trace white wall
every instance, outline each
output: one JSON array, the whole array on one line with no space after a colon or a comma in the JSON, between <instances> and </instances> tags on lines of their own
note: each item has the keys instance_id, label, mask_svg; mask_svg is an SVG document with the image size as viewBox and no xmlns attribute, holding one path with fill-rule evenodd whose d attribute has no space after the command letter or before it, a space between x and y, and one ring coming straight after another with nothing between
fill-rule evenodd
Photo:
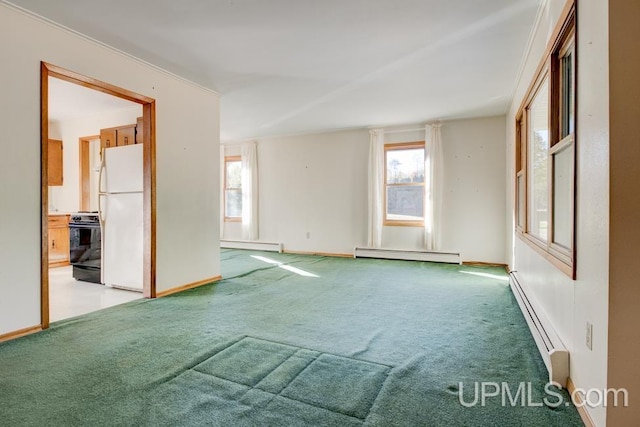
<instances>
[{"instance_id":1,"label":"white wall","mask_svg":"<svg viewBox=\"0 0 640 427\"><path fill-rule=\"evenodd\" d=\"M156 99L157 236L157 287L159 291L220 275L218 216L219 99L216 94L86 39L22 13L2 4L0 8L0 54L3 63L0 84L0 138L3 154L0 158L0 258L2 264L0 282L0 334L40 324L40 61L45 61Z\"/></svg>"},{"instance_id":2,"label":"white wall","mask_svg":"<svg viewBox=\"0 0 640 427\"><path fill-rule=\"evenodd\" d=\"M351 254L355 246L367 245L367 178L369 139L368 129L307 135L258 139L260 219L260 241L283 242L286 250ZM445 189L443 235L443 250L461 251L464 260L505 263L504 242L505 156L505 117L486 118L445 122L442 128L445 163ZM383 247L418 250L423 244L423 229L418 227L383 227ZM385 142L424 141L424 131L388 133ZM225 238L240 239L240 228L238 224L226 223ZM227 155L236 154L237 148L230 144L227 148ZM403 128L417 128L410 125Z\"/></svg>"},{"instance_id":3,"label":"white wall","mask_svg":"<svg viewBox=\"0 0 640 427\"><path fill-rule=\"evenodd\" d=\"M106 111L98 115L85 116L58 122L50 122L56 133L56 139L63 140L63 186L57 186L49 187L50 198L49 203L49 210L63 212L75 212L79 210L80 200L79 189L79 138L88 136L99 135L100 129L124 125L135 124L137 117L142 116L142 106L134 103L131 108L113 111Z\"/></svg>"},{"instance_id":4,"label":"white wall","mask_svg":"<svg viewBox=\"0 0 640 427\"><path fill-rule=\"evenodd\" d=\"M366 241L368 130L355 130L350 131L280 138L267 138L258 141L260 240L283 242L286 250L350 254L356 245L363 245Z\"/></svg>"},{"instance_id":5,"label":"white wall","mask_svg":"<svg viewBox=\"0 0 640 427\"><path fill-rule=\"evenodd\" d=\"M515 116L536 69L543 56L546 45L564 5L564 1L549 1L544 11L507 119L508 168L507 183L509 191L507 203L509 240L510 244L509 261L533 296L543 308L570 352L570 376L576 386L584 389L595 388L602 390L606 386L607 370L608 274L608 197L609 193L608 162L609 121L608 110L608 45L607 2L595 2L581 3L578 15L578 48L577 169L577 280L573 281L544 259L518 238L513 236L513 228ZM586 408L597 425L605 426L605 408ZM585 344L586 321L593 323L593 351L588 350Z\"/></svg>"},{"instance_id":6,"label":"white wall","mask_svg":"<svg viewBox=\"0 0 640 427\"><path fill-rule=\"evenodd\" d=\"M505 127L505 116L480 119L445 122L442 127L445 161L445 181L443 221L443 249L460 250L463 260L500 263L506 263L504 224L506 219L502 207L505 201L506 187L503 179L506 167L504 131Z\"/></svg>"},{"instance_id":7,"label":"white wall","mask_svg":"<svg viewBox=\"0 0 640 427\"><path fill-rule=\"evenodd\" d=\"M442 235L442 251L460 252L464 261L474 261L500 263L506 263L506 256L503 243L505 238L504 226L505 218L504 210L500 207L505 203L505 184L503 179L505 171L505 116L460 120L444 122L441 129L442 133L444 161L445 165L444 172ZM423 247L423 229L411 227L383 227L383 246L417 249ZM424 132L400 132L388 134L385 138L385 142L407 142L424 140Z\"/></svg>"}]
</instances>

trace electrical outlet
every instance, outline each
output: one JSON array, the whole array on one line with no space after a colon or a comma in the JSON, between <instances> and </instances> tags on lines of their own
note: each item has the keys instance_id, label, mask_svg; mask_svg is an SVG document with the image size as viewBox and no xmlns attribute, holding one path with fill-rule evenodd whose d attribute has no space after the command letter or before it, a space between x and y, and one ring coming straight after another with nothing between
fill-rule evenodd
<instances>
[{"instance_id":1,"label":"electrical outlet","mask_svg":"<svg viewBox=\"0 0 640 427\"><path fill-rule=\"evenodd\" d=\"M310 232L307 232L306 234L306 238L309 239L310 239Z\"/></svg>"},{"instance_id":2,"label":"electrical outlet","mask_svg":"<svg viewBox=\"0 0 640 427\"><path fill-rule=\"evenodd\" d=\"M589 350L592 350L593 343L592 339L593 325L589 322L587 320L586 325L586 345Z\"/></svg>"}]
</instances>

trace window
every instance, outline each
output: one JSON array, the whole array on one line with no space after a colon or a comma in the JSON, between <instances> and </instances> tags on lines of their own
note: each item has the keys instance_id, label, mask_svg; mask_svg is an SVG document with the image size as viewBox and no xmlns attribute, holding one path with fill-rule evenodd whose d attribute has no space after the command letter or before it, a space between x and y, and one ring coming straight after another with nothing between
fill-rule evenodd
<instances>
[{"instance_id":1,"label":"window","mask_svg":"<svg viewBox=\"0 0 640 427\"><path fill-rule=\"evenodd\" d=\"M545 76L526 111L529 128L527 136L527 150L529 154L527 167L530 172L529 177L529 209L528 213L529 223L529 232L537 238L545 242L548 240L549 188L548 164L549 160L549 93L548 80Z\"/></svg>"},{"instance_id":2,"label":"window","mask_svg":"<svg viewBox=\"0 0 640 427\"><path fill-rule=\"evenodd\" d=\"M559 71L557 86L559 102L559 135L550 151L551 156L552 178L553 229L550 235L553 247L559 255L570 259L573 245L574 174L575 156L574 137L575 129L575 30L572 24L558 54L557 62Z\"/></svg>"},{"instance_id":3,"label":"window","mask_svg":"<svg viewBox=\"0 0 640 427\"><path fill-rule=\"evenodd\" d=\"M240 156L229 156L225 158L225 184L224 195L225 217L225 221L241 221L242 217L242 180L241 176L242 170L242 162Z\"/></svg>"},{"instance_id":4,"label":"window","mask_svg":"<svg viewBox=\"0 0 640 427\"><path fill-rule=\"evenodd\" d=\"M425 153L424 142L411 142L413 143L385 144L385 206L384 225L424 226L425 171Z\"/></svg>"},{"instance_id":5,"label":"window","mask_svg":"<svg viewBox=\"0 0 640 427\"><path fill-rule=\"evenodd\" d=\"M575 5L571 5L565 12L565 16L554 33L548 52L516 118L515 205L515 233L570 277L575 278L575 249L574 245L575 211L575 166L576 100L575 59L576 55L575 40Z\"/></svg>"}]
</instances>

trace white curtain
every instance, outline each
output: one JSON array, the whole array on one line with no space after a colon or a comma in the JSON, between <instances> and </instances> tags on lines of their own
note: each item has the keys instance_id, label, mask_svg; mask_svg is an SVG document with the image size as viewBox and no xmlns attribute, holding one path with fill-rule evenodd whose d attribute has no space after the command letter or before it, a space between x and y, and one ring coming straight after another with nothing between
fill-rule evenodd
<instances>
[{"instance_id":1,"label":"white curtain","mask_svg":"<svg viewBox=\"0 0 640 427\"><path fill-rule=\"evenodd\" d=\"M256 142L247 142L242 144L241 148L242 170L242 240L258 240L258 175L257 152L257 146Z\"/></svg>"},{"instance_id":2,"label":"white curtain","mask_svg":"<svg viewBox=\"0 0 640 427\"><path fill-rule=\"evenodd\" d=\"M443 187L443 153L441 135L441 124L425 125L425 175L427 188L425 198L424 241L426 250L439 250L441 245L441 226Z\"/></svg>"},{"instance_id":3,"label":"white curtain","mask_svg":"<svg viewBox=\"0 0 640 427\"><path fill-rule=\"evenodd\" d=\"M225 149L224 145L220 145L220 162L219 160L220 167L220 184L219 188L221 189L220 194L220 203L219 201L220 209L220 240L222 240L224 235L225 221L225 184Z\"/></svg>"},{"instance_id":4,"label":"white curtain","mask_svg":"<svg viewBox=\"0 0 640 427\"><path fill-rule=\"evenodd\" d=\"M368 221L368 246L372 248L380 248L382 243L383 203L384 198L383 195L384 188L383 184L384 162L384 133L383 129L375 129L370 131L370 146L369 159L368 182L368 200L369 204Z\"/></svg>"}]
</instances>

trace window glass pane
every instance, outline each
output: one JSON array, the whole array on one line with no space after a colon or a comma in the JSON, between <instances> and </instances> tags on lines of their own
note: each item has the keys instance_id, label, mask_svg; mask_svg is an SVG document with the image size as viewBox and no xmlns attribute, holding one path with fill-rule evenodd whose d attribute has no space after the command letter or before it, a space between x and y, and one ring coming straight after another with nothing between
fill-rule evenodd
<instances>
[{"instance_id":1,"label":"window glass pane","mask_svg":"<svg viewBox=\"0 0 640 427\"><path fill-rule=\"evenodd\" d=\"M230 218L242 216L242 191L238 189L231 190L225 190L225 216Z\"/></svg>"},{"instance_id":2,"label":"window glass pane","mask_svg":"<svg viewBox=\"0 0 640 427\"><path fill-rule=\"evenodd\" d=\"M423 219L424 205L424 187L419 185L417 186L391 186L387 187L387 220L406 220L411 221Z\"/></svg>"},{"instance_id":3,"label":"window glass pane","mask_svg":"<svg viewBox=\"0 0 640 427\"><path fill-rule=\"evenodd\" d=\"M549 127L549 110L548 81L546 77L531 103L528 111L529 117L528 153L529 187L529 232L544 241L548 241L548 214L549 194L548 171Z\"/></svg>"},{"instance_id":4,"label":"window glass pane","mask_svg":"<svg viewBox=\"0 0 640 427\"><path fill-rule=\"evenodd\" d=\"M569 50L564 57L561 58L561 63L560 67L561 71L561 89L562 87L561 100L562 109L561 112L561 139L573 133L575 128L574 109L574 55L573 50Z\"/></svg>"},{"instance_id":5,"label":"window glass pane","mask_svg":"<svg viewBox=\"0 0 640 427\"><path fill-rule=\"evenodd\" d=\"M517 210L518 208L517 216L518 226L523 228L525 227L526 217L525 206L526 208L525 197L526 197L525 190L525 185L524 174L517 175Z\"/></svg>"},{"instance_id":6,"label":"window glass pane","mask_svg":"<svg viewBox=\"0 0 640 427\"><path fill-rule=\"evenodd\" d=\"M554 154L553 161L553 222L554 232L553 230L554 243L558 244L568 249L572 249L573 211L573 178L574 148L572 143L570 146Z\"/></svg>"},{"instance_id":7,"label":"window glass pane","mask_svg":"<svg viewBox=\"0 0 640 427\"><path fill-rule=\"evenodd\" d=\"M241 169L242 171L241 161L226 161L226 175L227 173L226 184L227 188L241 188Z\"/></svg>"},{"instance_id":8,"label":"window glass pane","mask_svg":"<svg viewBox=\"0 0 640 427\"><path fill-rule=\"evenodd\" d=\"M412 183L424 183L424 148L416 148L410 149L386 150L386 170L387 174L386 181L389 184Z\"/></svg>"}]
</instances>

